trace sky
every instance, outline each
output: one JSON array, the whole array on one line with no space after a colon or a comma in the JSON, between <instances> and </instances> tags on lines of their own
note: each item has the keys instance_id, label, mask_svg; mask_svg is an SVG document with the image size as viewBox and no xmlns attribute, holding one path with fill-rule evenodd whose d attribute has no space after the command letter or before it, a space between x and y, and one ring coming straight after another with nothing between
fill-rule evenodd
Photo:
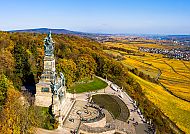
<instances>
[{"instance_id":1,"label":"sky","mask_svg":"<svg viewBox=\"0 0 190 134\"><path fill-rule=\"evenodd\" d=\"M115 33L144 34L190 34L190 0L0 0L0 30L30 29L31 28L53 28L66 29L76 31L95 33Z\"/></svg>"}]
</instances>

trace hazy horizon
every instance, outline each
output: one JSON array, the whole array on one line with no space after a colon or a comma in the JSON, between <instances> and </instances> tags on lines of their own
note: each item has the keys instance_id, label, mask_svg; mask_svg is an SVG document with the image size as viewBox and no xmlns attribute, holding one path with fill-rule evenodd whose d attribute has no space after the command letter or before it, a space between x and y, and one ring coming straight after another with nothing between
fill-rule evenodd
<instances>
[{"instance_id":1,"label":"hazy horizon","mask_svg":"<svg viewBox=\"0 0 190 134\"><path fill-rule=\"evenodd\" d=\"M151 33L112 33L98 32L90 32L78 31L69 29L59 28L54 28L42 27L39 27L35 28L29 28L23 29L25 28L21 29L17 29L3 30L4 31L10 32L11 31L28 30L43 29L47 29L60 30L64 30L62 29L75 32L79 32L93 34L111 34L115 35L113 34L118 35L116 34L121 35L156 35L160 36L158 35L162 36L163 34L163 36L168 35L175 35L173 36L178 35L185 35L190 36L190 34L165 34ZM0 30L1 32L1 28Z\"/></svg>"},{"instance_id":2,"label":"hazy horizon","mask_svg":"<svg viewBox=\"0 0 190 134\"><path fill-rule=\"evenodd\" d=\"M127 0L95 0L91 1L85 0L56 0L52 1L48 0L44 1L40 0L26 1L22 0L18 0L12 1L9 0L1 2L0 15L0 30L5 30L3 31L12 30L28 29L41 28L64 29L75 31L93 33L128 34L157 34L190 35L190 7L190 1L186 0L180 1L182 0L161 0L157 1L147 0L133 0L135 1Z\"/></svg>"}]
</instances>

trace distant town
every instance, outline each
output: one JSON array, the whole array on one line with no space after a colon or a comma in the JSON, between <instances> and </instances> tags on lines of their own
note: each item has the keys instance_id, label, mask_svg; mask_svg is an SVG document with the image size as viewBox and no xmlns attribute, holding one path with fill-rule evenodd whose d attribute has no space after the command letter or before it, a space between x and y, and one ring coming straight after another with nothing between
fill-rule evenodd
<instances>
[{"instance_id":1,"label":"distant town","mask_svg":"<svg viewBox=\"0 0 190 134\"><path fill-rule=\"evenodd\" d=\"M190 49L188 48L183 48L173 49L169 50L165 49L152 48L140 47L139 50L145 52L158 54L162 54L166 56L164 57L173 58L174 58L182 60L190 61Z\"/></svg>"},{"instance_id":2,"label":"distant town","mask_svg":"<svg viewBox=\"0 0 190 134\"><path fill-rule=\"evenodd\" d=\"M107 42L116 42L116 43L120 42L128 44L132 44L133 42L141 44L145 43L148 44L157 44L166 46L171 46L171 48L170 49L164 48L157 48L143 47L139 47L139 51L140 51L157 54L163 54L165 58L166 57L169 58L173 58L181 60L190 61L190 36L186 35L177 35L171 36L173 35L164 36L146 35L141 35L137 36L131 35L126 36L122 35L110 35L108 36L104 35L100 36L101 35L97 36L91 37L97 41L102 43Z\"/></svg>"}]
</instances>

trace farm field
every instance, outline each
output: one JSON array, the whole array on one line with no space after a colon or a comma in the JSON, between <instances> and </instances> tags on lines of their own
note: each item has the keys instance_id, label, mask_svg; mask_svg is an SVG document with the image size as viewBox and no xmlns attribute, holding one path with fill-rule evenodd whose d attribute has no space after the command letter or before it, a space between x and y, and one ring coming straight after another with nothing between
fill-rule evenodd
<instances>
[{"instance_id":1,"label":"farm field","mask_svg":"<svg viewBox=\"0 0 190 134\"><path fill-rule=\"evenodd\" d=\"M120 61L129 68L132 69L132 68L136 68L140 71L154 78L156 78L159 72L159 69L161 72L161 76L159 77L159 81L170 91L175 95L179 97L188 101L190 101L190 62L186 61L182 61L175 59L163 58L163 55L159 54L154 54L142 52L138 51L138 46L141 45L145 46L146 44L131 44L111 43L109 42L105 44L108 46L120 47L124 48L128 50L132 50L136 53L132 54L129 54L125 53L126 54L122 56L126 59ZM118 54L120 54L120 50L117 50ZM152 44L147 44L149 46L153 46ZM110 54L113 50L109 50ZM115 49L114 52L116 53ZM155 47L156 43L154 46ZM121 52L124 53L123 51Z\"/></svg>"},{"instance_id":2,"label":"farm field","mask_svg":"<svg viewBox=\"0 0 190 134\"><path fill-rule=\"evenodd\" d=\"M108 52L114 51L115 53L122 54L124 60L120 60L125 66L131 69L136 68L140 71L146 74L151 76L152 78L156 78L161 70L161 74L159 78L160 82L166 89L165 89L160 85L147 81L129 72L130 75L137 80L142 87L143 91L150 101L151 101L162 110L163 113L170 118L173 122L177 124L177 126L187 133L190 133L190 101L190 86L190 62L186 61L183 61L175 59L164 58L162 54L155 54L142 52L138 51L138 46L148 47L152 47L152 48L156 47L156 44L126 44L118 43L106 42L106 46L110 47L114 47L123 48L127 50L133 50L135 53L129 53L117 50L110 49L105 51L110 51ZM167 89L175 95L171 94L165 90ZM166 46L160 46L157 48L164 47Z\"/></svg>"},{"instance_id":3,"label":"farm field","mask_svg":"<svg viewBox=\"0 0 190 134\"><path fill-rule=\"evenodd\" d=\"M135 49L139 47L156 48L163 49L181 48L180 47L182 46L173 46L165 45L155 44L155 41L152 41L152 43L146 43L146 40L145 42L139 41L141 42L136 42L134 41L125 43L125 41L119 40L118 44L117 42L115 43L114 41L114 45L117 45L115 44L122 46L122 47L126 47L127 44L129 47L129 49ZM104 44L112 46L113 44L113 42L107 42Z\"/></svg>"},{"instance_id":4,"label":"farm field","mask_svg":"<svg viewBox=\"0 0 190 134\"><path fill-rule=\"evenodd\" d=\"M170 94L166 91L160 86L156 84L152 83L142 79L134 74L129 72L130 76L131 76L137 80L141 86L143 90L143 91L150 101L152 101L156 106L160 108L163 113L170 118L173 122L177 124L177 126L187 133L190 133L190 103L177 98Z\"/></svg>"}]
</instances>

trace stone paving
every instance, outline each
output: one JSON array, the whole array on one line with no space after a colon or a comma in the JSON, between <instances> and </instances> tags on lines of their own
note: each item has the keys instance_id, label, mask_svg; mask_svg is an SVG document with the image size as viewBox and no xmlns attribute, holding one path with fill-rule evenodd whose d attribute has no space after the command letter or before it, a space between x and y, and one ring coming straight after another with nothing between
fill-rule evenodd
<instances>
[{"instance_id":1,"label":"stone paving","mask_svg":"<svg viewBox=\"0 0 190 134\"><path fill-rule=\"evenodd\" d=\"M136 107L135 102L132 98L129 97L127 93L121 91L117 85L115 85L118 89L118 91L113 90L110 86L108 86L104 89L96 91L98 92L92 92L88 94L100 94L104 93L112 95L116 95L116 96L120 97L120 98L127 106L130 111L130 115L127 123L125 123L120 121L116 121L113 123L116 123L115 127L120 130L120 127L123 131L125 127L128 131L128 133L146 134L147 128L146 129L146 125L143 121L145 120L143 116L140 112L140 110ZM86 94L77 94L76 97L76 99L81 99L86 100L88 95ZM99 78L105 81L110 85L112 84L112 82L104 80L105 79ZM140 132L139 130L140 128Z\"/></svg>"},{"instance_id":2,"label":"stone paving","mask_svg":"<svg viewBox=\"0 0 190 134\"><path fill-rule=\"evenodd\" d=\"M78 129L80 122L80 117L77 113L77 111L81 110L86 104L86 102L84 101L76 101L76 102L69 115L66 119L63 125L63 128L69 128L70 130L74 130Z\"/></svg>"},{"instance_id":3,"label":"stone paving","mask_svg":"<svg viewBox=\"0 0 190 134\"><path fill-rule=\"evenodd\" d=\"M82 130L86 130L83 132L90 132L94 133L94 132L98 133L104 132L108 130L117 130L121 132L121 133L136 134L146 134L146 125L144 122L145 120L143 116L140 112L140 111L136 106L134 101L124 92L122 92L118 86L118 91L113 90L110 86L113 83L109 81L107 81L101 78L103 80L107 82L109 86L108 86L104 89L100 90L96 92L83 93L79 94L75 94L75 95L67 93L67 96L73 96L76 98L76 102L70 112L68 117L65 120L62 127L60 127L57 129L53 131L56 134L62 134L60 133L66 134L68 133L69 134L71 130L75 130L79 128ZM98 128L94 128L87 126L80 122L80 118L78 114L76 114L78 110L80 110L84 108L87 103L88 97L89 95L98 94L102 94L104 93L118 96L127 106L130 111L130 115L128 120L129 121L125 122L118 120L114 120L111 115L108 111L104 110L104 112L106 116L106 124L110 126L108 128L104 127ZM53 132L47 130L47 131L42 129L38 129L38 133L43 134L47 133L51 133Z\"/></svg>"}]
</instances>

